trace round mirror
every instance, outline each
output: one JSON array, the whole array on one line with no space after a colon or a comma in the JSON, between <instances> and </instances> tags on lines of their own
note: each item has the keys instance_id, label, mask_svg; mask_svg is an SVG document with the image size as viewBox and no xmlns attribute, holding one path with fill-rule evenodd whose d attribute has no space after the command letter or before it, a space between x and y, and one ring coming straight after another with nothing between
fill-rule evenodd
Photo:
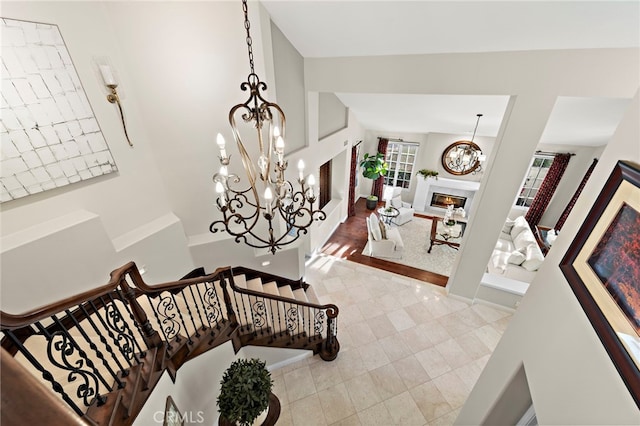
<instances>
[{"instance_id":1,"label":"round mirror","mask_svg":"<svg viewBox=\"0 0 640 426\"><path fill-rule=\"evenodd\" d=\"M460 141L456 141L446 148L442 155L442 164L445 170L451 174L456 175L464 175L475 172L477 171L481 164L482 151L478 145L471 141L462 140Z\"/></svg>"}]
</instances>

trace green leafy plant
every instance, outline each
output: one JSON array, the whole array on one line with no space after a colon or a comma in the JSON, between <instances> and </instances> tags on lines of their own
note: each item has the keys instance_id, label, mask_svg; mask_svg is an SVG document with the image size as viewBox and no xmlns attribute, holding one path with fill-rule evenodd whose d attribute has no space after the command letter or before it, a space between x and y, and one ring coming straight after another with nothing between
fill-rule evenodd
<instances>
[{"instance_id":1,"label":"green leafy plant","mask_svg":"<svg viewBox=\"0 0 640 426\"><path fill-rule=\"evenodd\" d=\"M224 373L221 383L221 392L217 399L220 415L231 423L235 423L245 426L251 425L254 420L269 406L269 399L273 384L270 373L265 366L265 362L258 359L238 359L232 363Z\"/></svg>"},{"instance_id":2,"label":"green leafy plant","mask_svg":"<svg viewBox=\"0 0 640 426\"><path fill-rule=\"evenodd\" d=\"M439 172L427 169L421 169L416 173L426 179L430 177L434 177L436 180L439 173Z\"/></svg>"},{"instance_id":3,"label":"green leafy plant","mask_svg":"<svg viewBox=\"0 0 640 426\"><path fill-rule=\"evenodd\" d=\"M375 180L381 177L386 175L388 171L388 165L385 161L384 155L378 152L374 155L370 155L367 153L365 153L363 159L360 163L360 165L363 169L363 176L370 179Z\"/></svg>"}]
</instances>

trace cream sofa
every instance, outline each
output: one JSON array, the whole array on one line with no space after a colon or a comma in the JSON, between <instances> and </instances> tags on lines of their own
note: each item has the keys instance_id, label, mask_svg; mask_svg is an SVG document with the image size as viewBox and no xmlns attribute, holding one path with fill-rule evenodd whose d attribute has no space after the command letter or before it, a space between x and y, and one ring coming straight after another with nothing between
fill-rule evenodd
<instances>
[{"instance_id":1,"label":"cream sofa","mask_svg":"<svg viewBox=\"0 0 640 426\"><path fill-rule=\"evenodd\" d=\"M487 271L492 274L519 281L530 283L544 260L544 256L529 225L523 216L520 216L514 220L507 220L501 232L488 264Z\"/></svg>"},{"instance_id":2,"label":"cream sofa","mask_svg":"<svg viewBox=\"0 0 640 426\"><path fill-rule=\"evenodd\" d=\"M402 239L397 228L387 226L378 219L374 212L366 219L368 234L368 239L367 248L363 253L373 257L398 259L402 258L404 247Z\"/></svg>"}]
</instances>

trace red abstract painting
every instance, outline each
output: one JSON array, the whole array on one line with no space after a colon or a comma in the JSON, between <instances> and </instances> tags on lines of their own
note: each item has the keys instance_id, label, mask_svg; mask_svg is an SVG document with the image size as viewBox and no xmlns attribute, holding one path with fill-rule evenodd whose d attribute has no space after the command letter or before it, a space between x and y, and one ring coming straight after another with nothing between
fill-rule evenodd
<instances>
[{"instance_id":1,"label":"red abstract painting","mask_svg":"<svg viewBox=\"0 0 640 426\"><path fill-rule=\"evenodd\" d=\"M625 203L620 209L588 259L588 263L630 322L638 335L640 335L640 213Z\"/></svg>"}]
</instances>

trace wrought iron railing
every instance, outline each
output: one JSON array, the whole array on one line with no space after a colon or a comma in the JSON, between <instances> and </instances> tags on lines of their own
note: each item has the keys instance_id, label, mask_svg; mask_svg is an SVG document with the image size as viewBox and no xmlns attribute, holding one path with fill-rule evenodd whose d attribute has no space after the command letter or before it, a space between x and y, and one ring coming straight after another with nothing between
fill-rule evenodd
<instances>
[{"instance_id":1,"label":"wrought iron railing","mask_svg":"<svg viewBox=\"0 0 640 426\"><path fill-rule=\"evenodd\" d=\"M279 285L304 290L308 285L300 281L293 281L243 268L222 268L206 276L202 270L194 276L174 282L151 286L144 283L136 266L132 262L112 272L109 284L22 315L0 312L0 326L3 333L2 347L53 391L80 416L86 416L99 425L102 417L112 419L114 414L100 415L100 407L106 407L122 416L119 424L130 424L144 403L140 395L149 393L165 368L173 375L183 363L205 351L231 340L236 351L247 344L307 349L312 350L326 360L333 360L338 354L337 325L338 308L334 305L320 305L242 288L236 282L240 277L275 282Z\"/></svg>"}]
</instances>

